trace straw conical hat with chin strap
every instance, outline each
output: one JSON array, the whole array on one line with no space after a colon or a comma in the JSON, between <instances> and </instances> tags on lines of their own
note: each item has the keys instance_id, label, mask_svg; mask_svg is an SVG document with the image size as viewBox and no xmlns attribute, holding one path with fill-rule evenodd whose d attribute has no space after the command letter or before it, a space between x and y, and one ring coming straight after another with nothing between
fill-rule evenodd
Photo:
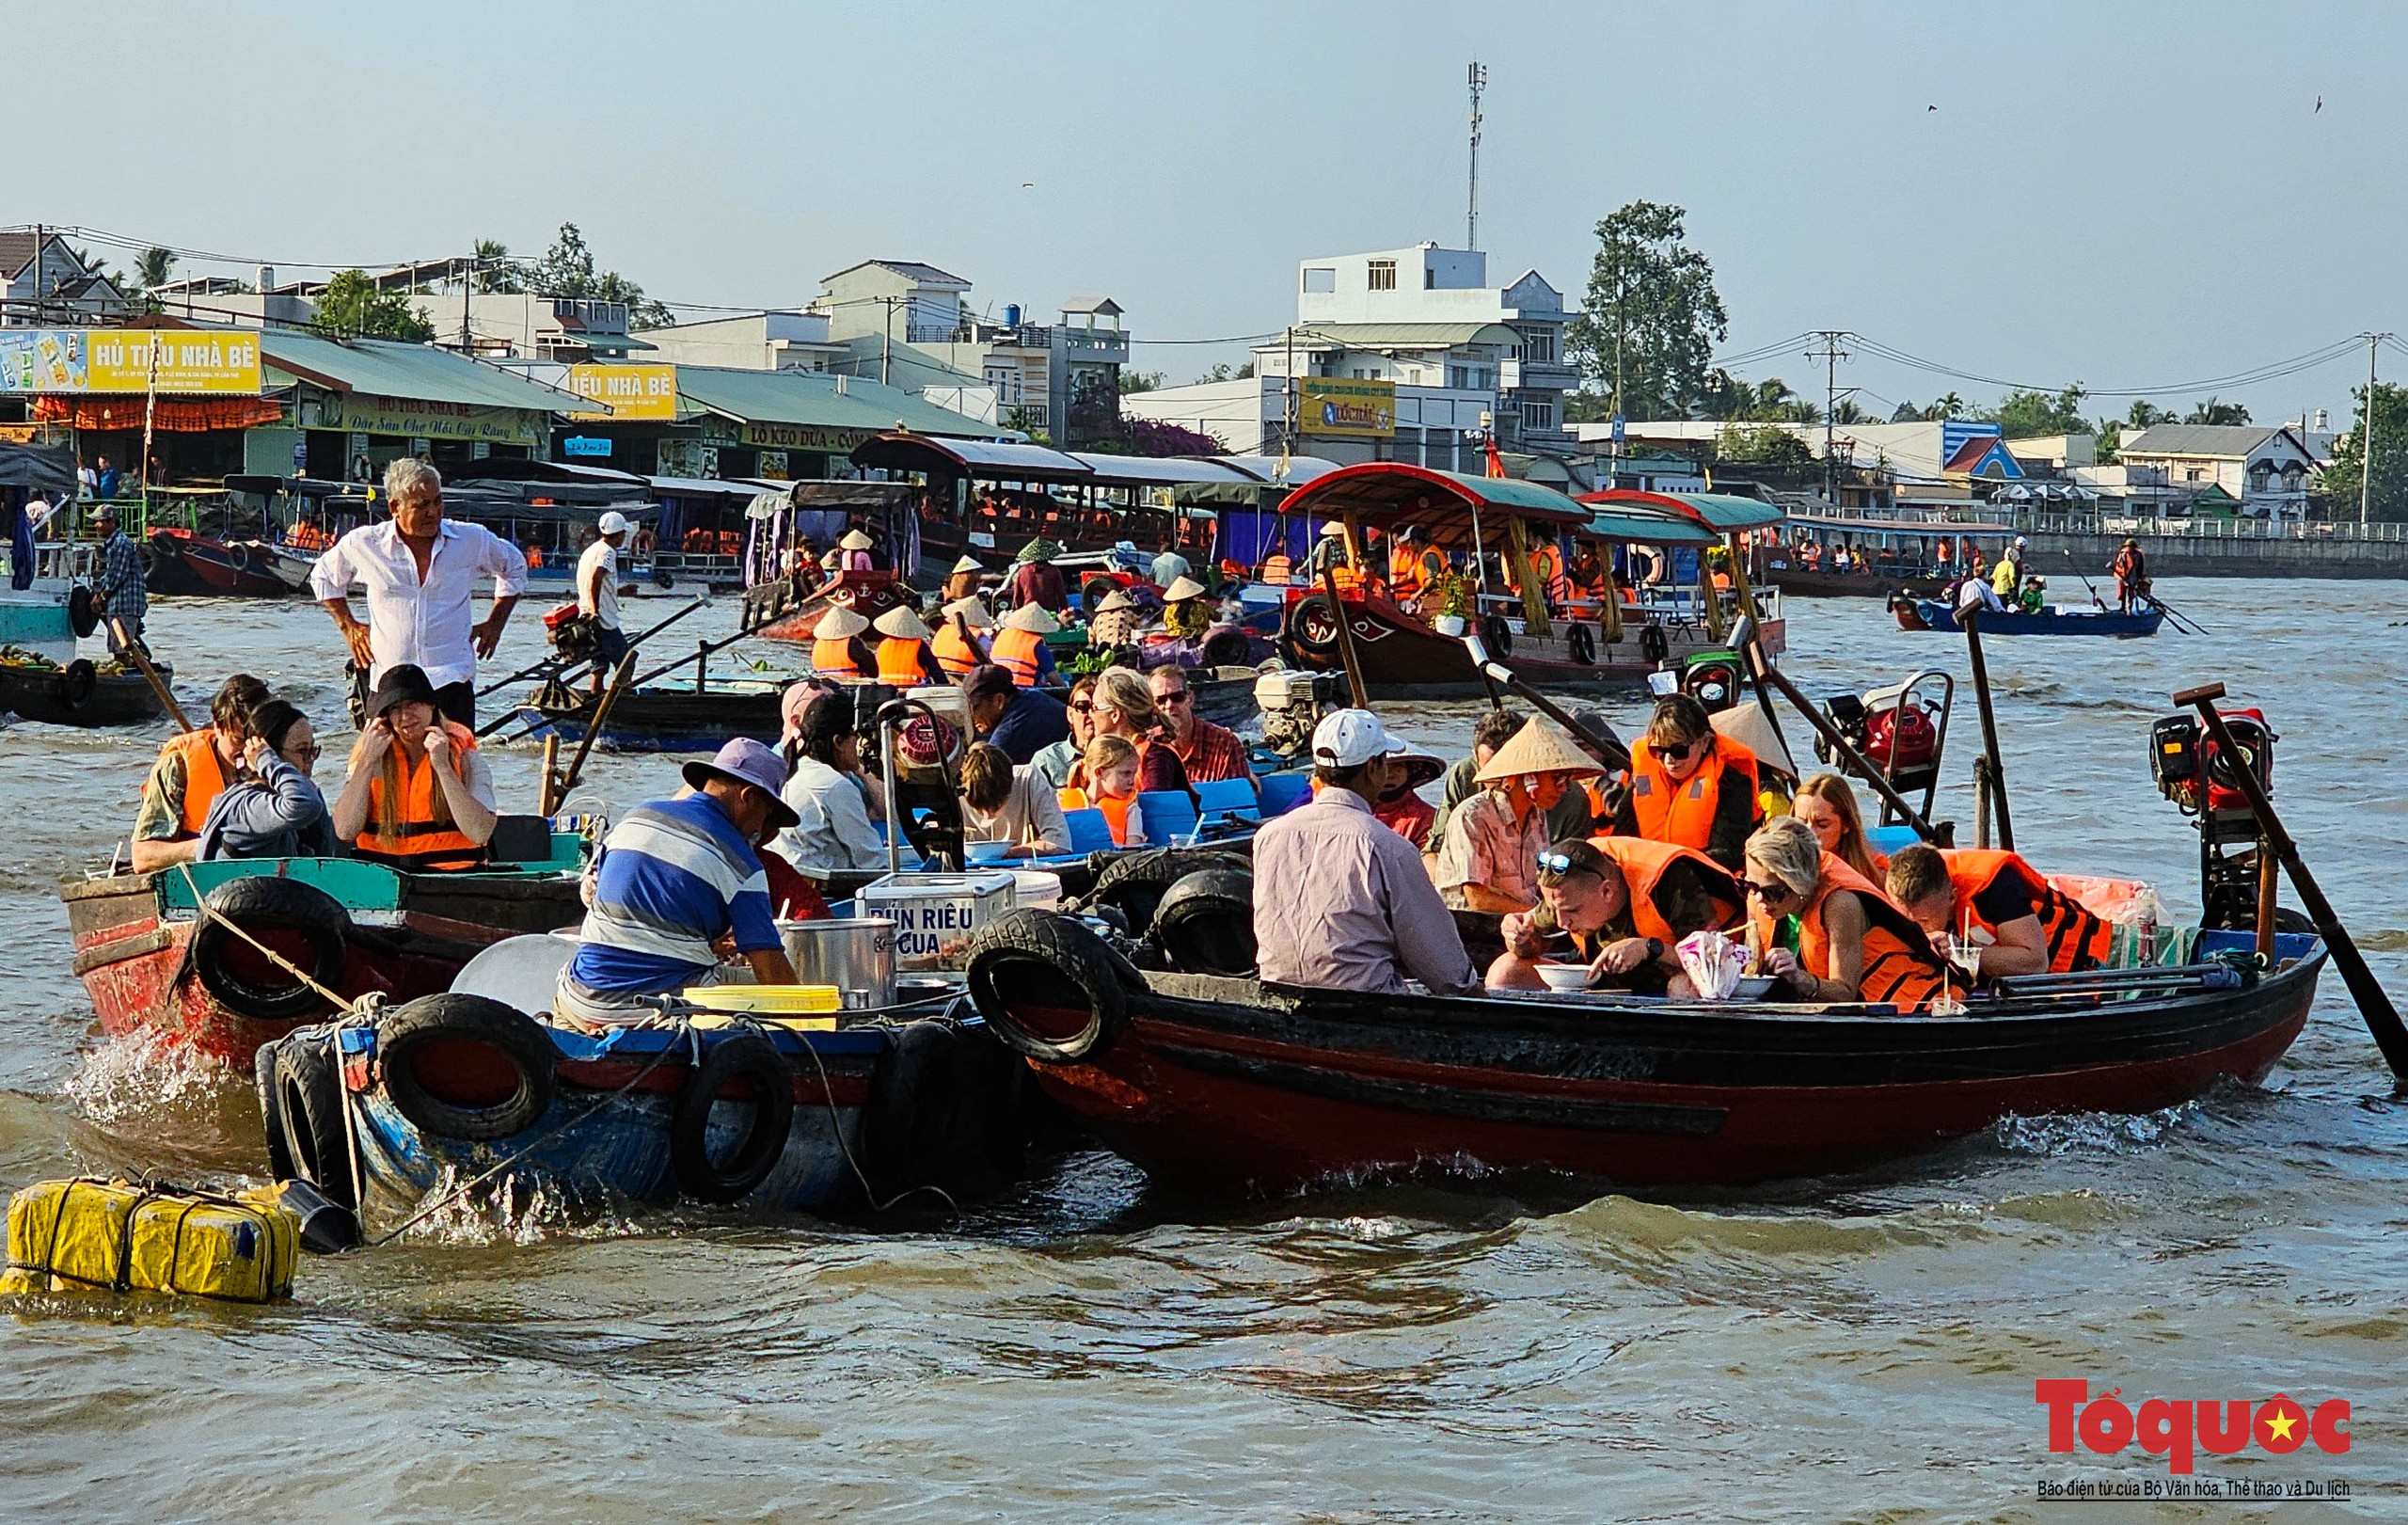
<instances>
[{"instance_id":1,"label":"straw conical hat with chin strap","mask_svg":"<svg viewBox=\"0 0 2408 1525\"><path fill-rule=\"evenodd\" d=\"M1203 585L1191 577L1181 576L1174 580L1164 591L1163 597L1167 604L1204 596L1207 591Z\"/></svg>"},{"instance_id":2,"label":"straw conical hat with chin strap","mask_svg":"<svg viewBox=\"0 0 2408 1525\"><path fill-rule=\"evenodd\" d=\"M1600 774L1605 770L1574 743L1562 730L1543 717L1533 717L1506 742L1476 774L1477 783L1487 784L1519 776L1551 772L1576 774Z\"/></svg>"},{"instance_id":3,"label":"straw conical hat with chin strap","mask_svg":"<svg viewBox=\"0 0 2408 1525\"><path fill-rule=\"evenodd\" d=\"M1059 621L1039 605L1029 603L1015 608L1002 622L1006 627L1046 636L1057 632L1061 627Z\"/></svg>"},{"instance_id":4,"label":"straw conical hat with chin strap","mask_svg":"<svg viewBox=\"0 0 2408 1525\"><path fill-rule=\"evenodd\" d=\"M872 628L870 622L853 610L842 606L832 608L813 628L814 638L820 640L835 640L849 639Z\"/></svg>"},{"instance_id":5,"label":"straw conical hat with chin strap","mask_svg":"<svg viewBox=\"0 0 2408 1525\"><path fill-rule=\"evenodd\" d=\"M898 606L881 614L874 623L873 627L881 634L892 638L923 641L929 640L934 632L908 607Z\"/></svg>"},{"instance_id":6,"label":"straw conical hat with chin strap","mask_svg":"<svg viewBox=\"0 0 2408 1525\"><path fill-rule=\"evenodd\" d=\"M843 536L838 543L841 548L853 551L864 551L873 548L874 542L863 532L858 530L852 530Z\"/></svg>"},{"instance_id":7,"label":"straw conical hat with chin strap","mask_svg":"<svg viewBox=\"0 0 2408 1525\"><path fill-rule=\"evenodd\" d=\"M1747 747L1763 765L1794 780L1801 777L1782 740L1757 703L1748 702L1710 715L1712 726L1718 734Z\"/></svg>"},{"instance_id":8,"label":"straw conical hat with chin strap","mask_svg":"<svg viewBox=\"0 0 2408 1525\"><path fill-rule=\"evenodd\" d=\"M966 573L984 573L983 565L974 557L965 554L951 567L949 576Z\"/></svg>"},{"instance_id":9,"label":"straw conical hat with chin strap","mask_svg":"<svg viewBox=\"0 0 2408 1525\"><path fill-rule=\"evenodd\" d=\"M975 596L969 596L945 604L941 612L948 617L958 615L972 629L992 629L995 625L994 617L982 599Z\"/></svg>"}]
</instances>

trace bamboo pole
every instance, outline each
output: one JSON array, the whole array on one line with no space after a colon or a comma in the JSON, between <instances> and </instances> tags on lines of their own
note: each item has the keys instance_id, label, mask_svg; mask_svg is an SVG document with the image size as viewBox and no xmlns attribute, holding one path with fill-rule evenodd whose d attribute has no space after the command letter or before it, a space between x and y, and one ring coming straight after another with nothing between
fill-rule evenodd
<instances>
[{"instance_id":1,"label":"bamboo pole","mask_svg":"<svg viewBox=\"0 0 2408 1525\"><path fill-rule=\"evenodd\" d=\"M1534 637L1547 638L1552 632L1546 611L1545 590L1538 578L1531 559L1527 527L1519 516L1509 516L1506 521L1506 537L1513 581L1519 590L1524 609L1527 633Z\"/></svg>"}]
</instances>

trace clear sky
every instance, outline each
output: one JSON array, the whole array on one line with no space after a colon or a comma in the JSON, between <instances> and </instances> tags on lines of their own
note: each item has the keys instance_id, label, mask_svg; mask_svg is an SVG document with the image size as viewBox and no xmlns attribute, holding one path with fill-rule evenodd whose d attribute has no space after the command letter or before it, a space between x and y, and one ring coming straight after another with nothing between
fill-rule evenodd
<instances>
[{"instance_id":1,"label":"clear sky","mask_svg":"<svg viewBox=\"0 0 2408 1525\"><path fill-rule=\"evenodd\" d=\"M825 275L864 257L926 259L974 281L974 304L1048 310L1069 294L1113 294L1142 342L1260 334L1291 317L1294 262L1308 256L1464 238L1466 62L1489 65L1480 232L1497 281L1533 264L1577 302L1600 215L1639 197L1683 205L1730 310L1735 355L1829 326L1982 377L2122 389L2237 374L2321 349L2366 328L2408 330L2401 271L2408 6L2300 4L1731 5L1127 4L450 5L0 4L0 44L13 77L0 223L56 221L281 266L441 256L488 236L532 254L573 219L604 262L673 303L799 305ZM2343 412L2364 349L2297 374L2215 389L2270 421L2318 405ZM1840 370L1876 409L1951 389L1986 401L1999 389L1861 356ZM1136 364L1182 381L1240 347L1140 342ZM1821 394L1799 343L1736 369Z\"/></svg>"}]
</instances>

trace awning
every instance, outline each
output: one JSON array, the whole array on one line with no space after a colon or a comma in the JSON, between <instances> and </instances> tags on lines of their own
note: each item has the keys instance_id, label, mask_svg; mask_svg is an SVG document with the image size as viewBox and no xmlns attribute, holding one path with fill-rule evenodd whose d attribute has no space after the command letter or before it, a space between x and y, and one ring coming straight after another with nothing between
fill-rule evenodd
<instances>
[{"instance_id":1,"label":"awning","mask_svg":"<svg viewBox=\"0 0 2408 1525\"><path fill-rule=\"evenodd\" d=\"M1038 445L992 440L932 437L914 433L887 433L860 444L850 453L853 463L861 469L958 475L991 481L1089 481L1095 475L1088 463L1073 455Z\"/></svg>"},{"instance_id":2,"label":"awning","mask_svg":"<svg viewBox=\"0 0 2408 1525\"><path fill-rule=\"evenodd\" d=\"M286 329L267 329L259 336L262 358L267 368L313 383L333 392L478 407L516 409L544 414L592 406L589 401L512 372L425 344L363 339L337 341Z\"/></svg>"},{"instance_id":3,"label":"awning","mask_svg":"<svg viewBox=\"0 0 2408 1525\"><path fill-rule=\"evenodd\" d=\"M1100 485L1158 486L1176 486L1196 485L1243 484L1259 488L1259 480L1213 457L1137 457L1079 453L1074 457L1088 466L1092 480Z\"/></svg>"},{"instance_id":4,"label":"awning","mask_svg":"<svg viewBox=\"0 0 2408 1525\"><path fill-rule=\"evenodd\" d=\"M1509 517L1554 530L1586 525L1592 515L1581 504L1546 486L1518 479L1477 477L1394 462L1368 462L1338 469L1290 493L1280 511L1327 520L1349 511L1369 525L1413 524L1434 543L1467 536L1475 515L1481 517L1483 537Z\"/></svg>"},{"instance_id":5,"label":"awning","mask_svg":"<svg viewBox=\"0 0 2408 1525\"><path fill-rule=\"evenodd\" d=\"M257 397L162 397L156 398L149 410L149 425L156 432L181 433L245 430L282 422L285 409L279 400ZM111 395L102 396L40 395L33 399L33 417L40 421L68 424L80 431L134 430L145 427L145 400L141 395Z\"/></svg>"},{"instance_id":6,"label":"awning","mask_svg":"<svg viewBox=\"0 0 2408 1525\"><path fill-rule=\"evenodd\" d=\"M1703 525L1687 518L1650 513L1636 507L1599 506L1593 509L1588 524L1574 532L1577 536L1607 541L1663 545L1708 545L1718 543L1719 537Z\"/></svg>"},{"instance_id":7,"label":"awning","mask_svg":"<svg viewBox=\"0 0 2408 1525\"><path fill-rule=\"evenodd\" d=\"M0 441L0 486L24 487L55 494L73 495L77 485L77 459L71 450Z\"/></svg>"},{"instance_id":8,"label":"awning","mask_svg":"<svg viewBox=\"0 0 2408 1525\"><path fill-rule=\"evenodd\" d=\"M1719 532L1757 529L1778 524L1787 517L1786 512L1777 504L1729 494L1692 492L1650 492L1632 489L1612 489L1581 496L1579 501L1590 504L1619 504L1640 505L1679 514Z\"/></svg>"}]
</instances>

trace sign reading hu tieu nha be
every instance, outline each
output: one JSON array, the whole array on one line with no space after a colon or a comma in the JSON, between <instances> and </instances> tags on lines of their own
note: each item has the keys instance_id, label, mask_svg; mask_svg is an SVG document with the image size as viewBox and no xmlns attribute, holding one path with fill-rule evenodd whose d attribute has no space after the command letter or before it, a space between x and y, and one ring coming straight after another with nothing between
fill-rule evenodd
<instances>
[{"instance_id":1,"label":"sign reading hu tieu nha be","mask_svg":"<svg viewBox=\"0 0 2408 1525\"><path fill-rule=\"evenodd\" d=\"M212 331L85 329L0 329L0 392L71 394L157 392L188 395L260 395L261 389L261 356L257 335Z\"/></svg>"},{"instance_id":2,"label":"sign reading hu tieu nha be","mask_svg":"<svg viewBox=\"0 0 2408 1525\"><path fill-rule=\"evenodd\" d=\"M603 405L598 411L572 411L571 418L589 421L673 421L678 408L674 364L578 364L569 367L567 384L569 391Z\"/></svg>"}]
</instances>

